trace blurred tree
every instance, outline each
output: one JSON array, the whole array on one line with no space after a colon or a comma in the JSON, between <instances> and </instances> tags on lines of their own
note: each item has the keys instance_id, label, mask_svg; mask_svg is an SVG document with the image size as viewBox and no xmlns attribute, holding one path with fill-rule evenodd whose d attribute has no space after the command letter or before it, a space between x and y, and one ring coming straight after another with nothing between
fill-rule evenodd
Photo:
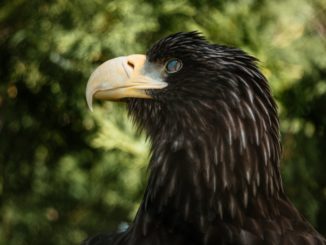
<instances>
[{"instance_id":1,"label":"blurred tree","mask_svg":"<svg viewBox=\"0 0 326 245\"><path fill-rule=\"evenodd\" d=\"M322 0L307 1L303 0L270 1L246 0L239 1L193 0L174 1L170 0L122 0L70 1L66 0L34 1L11 0L2 2L0 12L0 226L0 244L12 245L35 244L63 245L77 244L89 234L121 227L133 217L144 186L148 148L143 137L135 134L123 107L105 103L101 106L96 106L93 114L88 112L84 98L84 91L87 80L94 66L112 57L132 53L144 53L151 43L167 34L179 31L199 30L211 41L240 47L260 59L263 71L270 81L279 103L284 147L283 172L287 191L300 209L322 233L326 234L326 167L324 157L326 150L326 41L326 3Z\"/></svg>"}]
</instances>

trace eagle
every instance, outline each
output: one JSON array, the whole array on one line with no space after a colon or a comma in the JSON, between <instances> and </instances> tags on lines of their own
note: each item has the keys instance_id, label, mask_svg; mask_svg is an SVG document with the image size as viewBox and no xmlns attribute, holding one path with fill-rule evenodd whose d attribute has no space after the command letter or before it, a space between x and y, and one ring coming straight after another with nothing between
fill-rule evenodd
<instances>
[{"instance_id":1,"label":"eagle","mask_svg":"<svg viewBox=\"0 0 326 245\"><path fill-rule=\"evenodd\" d=\"M100 234L83 241L84 245L263 245L325 245L326 241L297 210L286 195L282 182L280 170L281 149L279 123L276 104L274 100L267 80L258 68L258 60L239 49L210 43L199 32L180 32L168 36L154 43L145 55L136 54L116 58L106 61L92 73L87 84L86 97L88 105L92 108L93 99L120 101L126 103L129 115L137 126L146 133L151 144L148 184L136 216L126 231L107 234Z\"/></svg>"}]
</instances>

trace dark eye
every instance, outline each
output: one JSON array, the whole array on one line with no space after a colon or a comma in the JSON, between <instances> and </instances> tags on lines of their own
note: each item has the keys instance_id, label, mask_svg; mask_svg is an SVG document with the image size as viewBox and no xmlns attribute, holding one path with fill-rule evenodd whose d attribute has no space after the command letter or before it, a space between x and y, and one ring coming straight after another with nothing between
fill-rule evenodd
<instances>
[{"instance_id":1,"label":"dark eye","mask_svg":"<svg viewBox=\"0 0 326 245\"><path fill-rule=\"evenodd\" d=\"M166 63L165 70L169 73L174 73L179 71L182 67L182 62L180 60L176 59L172 59L170 60Z\"/></svg>"}]
</instances>

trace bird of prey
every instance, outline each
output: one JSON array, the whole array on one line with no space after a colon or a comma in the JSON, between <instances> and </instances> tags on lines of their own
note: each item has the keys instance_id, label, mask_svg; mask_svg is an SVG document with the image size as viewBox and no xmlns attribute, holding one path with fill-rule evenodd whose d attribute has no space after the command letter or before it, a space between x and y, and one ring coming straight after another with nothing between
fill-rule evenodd
<instances>
[{"instance_id":1,"label":"bird of prey","mask_svg":"<svg viewBox=\"0 0 326 245\"><path fill-rule=\"evenodd\" d=\"M126 102L130 115L136 124L148 135L151 145L151 156L149 164L149 180L140 207L134 220L126 231L94 236L84 241L84 245L239 245L325 245L326 241L295 208L286 195L282 183L280 168L281 151L279 125L276 105L271 93L268 82L257 66L257 60L239 49L210 43L198 32L181 32L166 37L156 42L148 51L146 55L130 55L109 60L98 67L92 74L87 85L86 94L88 105L92 107L93 98L105 100Z\"/></svg>"}]
</instances>

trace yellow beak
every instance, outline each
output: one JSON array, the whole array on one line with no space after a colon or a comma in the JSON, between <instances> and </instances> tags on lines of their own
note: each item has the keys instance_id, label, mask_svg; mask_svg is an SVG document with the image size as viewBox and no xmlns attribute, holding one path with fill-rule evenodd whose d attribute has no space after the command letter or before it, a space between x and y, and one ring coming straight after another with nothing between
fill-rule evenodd
<instances>
[{"instance_id":1,"label":"yellow beak","mask_svg":"<svg viewBox=\"0 0 326 245\"><path fill-rule=\"evenodd\" d=\"M88 81L86 89L86 98L88 106L92 110L93 97L97 99L108 100L118 100L124 98L152 98L146 92L147 89L161 89L167 86L167 83L163 82L159 75L159 72L155 72L146 61L146 55L131 55L115 58L107 61L100 65L91 75Z\"/></svg>"}]
</instances>

